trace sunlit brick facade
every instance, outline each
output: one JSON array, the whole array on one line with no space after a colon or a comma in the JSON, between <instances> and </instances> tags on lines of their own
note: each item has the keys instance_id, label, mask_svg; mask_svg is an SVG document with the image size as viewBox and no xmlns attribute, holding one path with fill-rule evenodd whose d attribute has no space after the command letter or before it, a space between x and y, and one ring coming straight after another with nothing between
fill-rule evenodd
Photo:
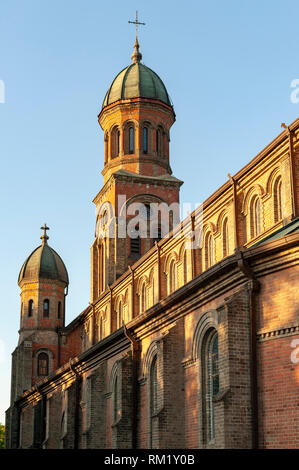
<instances>
[{"instance_id":1,"label":"sunlit brick facade","mask_svg":"<svg viewBox=\"0 0 299 470\"><path fill-rule=\"evenodd\" d=\"M96 234L91 250L91 300L86 309L68 325L64 327L64 311L59 324L56 310L49 314L56 328L47 330L39 323L34 323L28 335L23 333L13 357L11 406L7 411L6 446L12 448L293 448L299 447L299 313L298 279L299 201L299 119L286 128L263 150L236 174L232 176L196 210L177 225L166 211L158 220L159 230L167 218L171 230L164 238L148 236L133 244L129 236L120 239L121 224L128 224L133 214L122 216L121 212L139 202L147 205L163 202L168 206L179 201L180 180L171 175L169 147L170 129L176 117L164 86L140 61L139 46L136 42L133 63L116 77L106 96L99 117L105 140L104 185L94 200L97 209ZM48 376L36 378L33 373L34 353L41 334L52 339L42 348L49 351ZM25 279L20 283L22 303L21 325L28 320L29 299L38 293L43 278L28 286ZM50 295L64 297L66 284L56 278ZM24 377L25 391L16 385L20 380L20 369ZM118 205L118 195L125 196L123 207ZM114 210L112 214L104 208L108 202Z\"/></svg>"}]
</instances>

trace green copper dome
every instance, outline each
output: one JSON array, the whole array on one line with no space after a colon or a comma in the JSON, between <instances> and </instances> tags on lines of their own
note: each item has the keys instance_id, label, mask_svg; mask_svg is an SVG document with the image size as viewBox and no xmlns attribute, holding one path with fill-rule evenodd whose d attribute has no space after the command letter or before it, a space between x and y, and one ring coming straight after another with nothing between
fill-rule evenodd
<instances>
[{"instance_id":1,"label":"green copper dome","mask_svg":"<svg viewBox=\"0 0 299 470\"><path fill-rule=\"evenodd\" d=\"M24 263L20 271L18 282L19 283L23 280L28 281L40 279L47 279L61 281L67 284L69 283L68 274L65 266L62 260L55 250L50 247L47 243L48 237L45 232L42 237L43 243L33 251Z\"/></svg>"},{"instance_id":2,"label":"green copper dome","mask_svg":"<svg viewBox=\"0 0 299 470\"><path fill-rule=\"evenodd\" d=\"M137 39L134 46L135 50L132 56L133 63L120 72L113 81L105 97L102 108L115 102L122 99L140 98L157 99L170 106L172 106L168 93L164 84L158 75L152 70L143 64L139 63L142 57L139 51L139 45Z\"/></svg>"}]
</instances>

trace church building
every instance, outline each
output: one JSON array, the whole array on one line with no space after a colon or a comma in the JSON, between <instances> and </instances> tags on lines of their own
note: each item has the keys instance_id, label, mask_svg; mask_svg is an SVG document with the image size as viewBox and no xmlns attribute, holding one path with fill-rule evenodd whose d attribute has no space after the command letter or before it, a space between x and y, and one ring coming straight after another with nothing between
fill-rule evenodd
<instances>
[{"instance_id":1,"label":"church building","mask_svg":"<svg viewBox=\"0 0 299 470\"><path fill-rule=\"evenodd\" d=\"M106 94L98 119L104 138L103 185L93 200L96 207L95 235L91 250L91 298L87 300L85 309L69 324L65 325L65 303L69 282L67 269L58 253L50 246L47 225L42 226L41 244L29 255L21 268L18 280L21 293L19 343L12 354L11 403L6 413L6 448L87 449L299 448L299 296L298 292L299 228L299 118L288 126L282 125L282 132L256 156L183 220L178 215L180 188L183 182L172 174L169 147L171 128L175 120L174 108L164 84L156 72L143 65L137 37L131 63L116 76Z\"/></svg>"}]
</instances>

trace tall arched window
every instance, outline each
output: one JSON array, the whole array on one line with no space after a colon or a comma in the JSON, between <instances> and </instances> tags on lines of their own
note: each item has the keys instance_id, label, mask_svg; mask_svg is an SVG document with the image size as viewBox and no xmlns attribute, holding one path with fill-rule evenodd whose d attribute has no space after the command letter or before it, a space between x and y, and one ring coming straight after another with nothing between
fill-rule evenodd
<instances>
[{"instance_id":1,"label":"tall arched window","mask_svg":"<svg viewBox=\"0 0 299 470\"><path fill-rule=\"evenodd\" d=\"M184 286L187 282L187 268L188 264L187 255L187 250L185 249L183 257L183 284Z\"/></svg>"},{"instance_id":2,"label":"tall arched window","mask_svg":"<svg viewBox=\"0 0 299 470\"><path fill-rule=\"evenodd\" d=\"M218 332L213 331L208 334L207 340L203 352L204 376L203 384L204 384L203 392L204 392L203 400L205 411L204 415L205 433L205 439L207 443L215 438L215 420L214 399L219 391L219 378L218 355Z\"/></svg>"},{"instance_id":3,"label":"tall arched window","mask_svg":"<svg viewBox=\"0 0 299 470\"><path fill-rule=\"evenodd\" d=\"M118 129L117 134L117 155L121 154L120 153L120 132Z\"/></svg>"},{"instance_id":4,"label":"tall arched window","mask_svg":"<svg viewBox=\"0 0 299 470\"><path fill-rule=\"evenodd\" d=\"M173 259L170 263L169 270L169 294L170 294L176 290L176 266L174 261Z\"/></svg>"},{"instance_id":5,"label":"tall arched window","mask_svg":"<svg viewBox=\"0 0 299 470\"><path fill-rule=\"evenodd\" d=\"M123 318L123 306L121 301L119 301L117 311L117 322L116 328L118 329L122 326Z\"/></svg>"},{"instance_id":6,"label":"tall arched window","mask_svg":"<svg viewBox=\"0 0 299 470\"><path fill-rule=\"evenodd\" d=\"M120 150L120 130L116 127L114 127L111 133L111 158L115 158L115 157L119 156Z\"/></svg>"},{"instance_id":7,"label":"tall arched window","mask_svg":"<svg viewBox=\"0 0 299 470\"><path fill-rule=\"evenodd\" d=\"M273 193L274 199L274 222L279 222L282 218L282 182L280 177L278 178L277 178L274 184L274 195Z\"/></svg>"},{"instance_id":8,"label":"tall arched window","mask_svg":"<svg viewBox=\"0 0 299 470\"><path fill-rule=\"evenodd\" d=\"M44 352L41 352L38 356L38 376L45 376L49 375L49 359L48 355Z\"/></svg>"},{"instance_id":9,"label":"tall arched window","mask_svg":"<svg viewBox=\"0 0 299 470\"><path fill-rule=\"evenodd\" d=\"M120 416L120 390L120 379L118 376L118 374L117 373L114 380L113 393L112 401L113 403L113 421L115 424L118 420Z\"/></svg>"},{"instance_id":10,"label":"tall arched window","mask_svg":"<svg viewBox=\"0 0 299 470\"><path fill-rule=\"evenodd\" d=\"M161 128L158 128L156 131L156 148L157 156L161 156L163 155L163 151L162 132Z\"/></svg>"},{"instance_id":11,"label":"tall arched window","mask_svg":"<svg viewBox=\"0 0 299 470\"><path fill-rule=\"evenodd\" d=\"M228 226L228 222L227 218L226 218L223 223L222 233L223 241L223 257L225 257L228 255L229 251L229 239Z\"/></svg>"},{"instance_id":12,"label":"tall arched window","mask_svg":"<svg viewBox=\"0 0 299 470\"><path fill-rule=\"evenodd\" d=\"M261 205L260 200L258 196L257 196L252 200L251 207L250 215L251 223L251 237L253 238L258 236L261 232Z\"/></svg>"},{"instance_id":13,"label":"tall arched window","mask_svg":"<svg viewBox=\"0 0 299 470\"><path fill-rule=\"evenodd\" d=\"M145 312L147 303L146 292L146 286L145 282L143 282L140 293L140 313L141 313Z\"/></svg>"},{"instance_id":14,"label":"tall arched window","mask_svg":"<svg viewBox=\"0 0 299 470\"><path fill-rule=\"evenodd\" d=\"M134 128L131 126L129 129L129 154L133 154L134 152Z\"/></svg>"},{"instance_id":15,"label":"tall arched window","mask_svg":"<svg viewBox=\"0 0 299 470\"><path fill-rule=\"evenodd\" d=\"M214 242L212 234L210 232L206 235L205 242L205 259L206 269L207 269L213 265L215 261L214 248Z\"/></svg>"},{"instance_id":16,"label":"tall arched window","mask_svg":"<svg viewBox=\"0 0 299 470\"><path fill-rule=\"evenodd\" d=\"M31 299L30 298L28 305L28 317L32 317L34 312L34 301Z\"/></svg>"},{"instance_id":17,"label":"tall arched window","mask_svg":"<svg viewBox=\"0 0 299 470\"><path fill-rule=\"evenodd\" d=\"M149 128L145 127L143 129L143 153L148 153L148 129Z\"/></svg>"},{"instance_id":18,"label":"tall arched window","mask_svg":"<svg viewBox=\"0 0 299 470\"><path fill-rule=\"evenodd\" d=\"M155 425L156 417L158 410L158 380L157 359L157 355L155 355L152 361L150 369L150 385L149 383L150 389L150 429L150 448L155 448L156 446L155 444L158 436L156 434L155 429Z\"/></svg>"},{"instance_id":19,"label":"tall arched window","mask_svg":"<svg viewBox=\"0 0 299 470\"><path fill-rule=\"evenodd\" d=\"M45 318L49 318L49 299L45 299L43 303L43 317Z\"/></svg>"},{"instance_id":20,"label":"tall arched window","mask_svg":"<svg viewBox=\"0 0 299 470\"><path fill-rule=\"evenodd\" d=\"M104 319L102 315L99 317L98 324L98 341L102 340L105 336L105 332Z\"/></svg>"}]
</instances>

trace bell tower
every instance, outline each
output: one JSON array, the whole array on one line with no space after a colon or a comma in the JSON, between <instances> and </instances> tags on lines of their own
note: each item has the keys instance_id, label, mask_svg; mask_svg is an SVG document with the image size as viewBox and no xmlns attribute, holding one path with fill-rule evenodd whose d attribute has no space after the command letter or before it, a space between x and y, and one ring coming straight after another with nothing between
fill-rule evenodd
<instances>
[{"instance_id":1,"label":"bell tower","mask_svg":"<svg viewBox=\"0 0 299 470\"><path fill-rule=\"evenodd\" d=\"M104 185L94 199L97 215L95 237L91 250L92 279L91 286L91 294L92 302L131 265L172 229L179 219L179 192L182 181L172 176L169 147L171 127L175 121L175 113L166 88L160 77L151 69L141 62L142 58L139 43L136 36L131 64L122 70L114 79L106 94L98 120L100 126L104 133L105 150L103 171Z\"/></svg>"},{"instance_id":2,"label":"bell tower","mask_svg":"<svg viewBox=\"0 0 299 470\"><path fill-rule=\"evenodd\" d=\"M65 325L65 300L69 283L67 270L62 260L55 250L49 246L47 232L49 228L44 224L41 238L42 242L40 246L35 249L26 260L21 269L18 280L21 291L21 306L19 338L18 345L12 355L12 377L11 398L12 402L27 389L59 367L58 329Z\"/></svg>"}]
</instances>

